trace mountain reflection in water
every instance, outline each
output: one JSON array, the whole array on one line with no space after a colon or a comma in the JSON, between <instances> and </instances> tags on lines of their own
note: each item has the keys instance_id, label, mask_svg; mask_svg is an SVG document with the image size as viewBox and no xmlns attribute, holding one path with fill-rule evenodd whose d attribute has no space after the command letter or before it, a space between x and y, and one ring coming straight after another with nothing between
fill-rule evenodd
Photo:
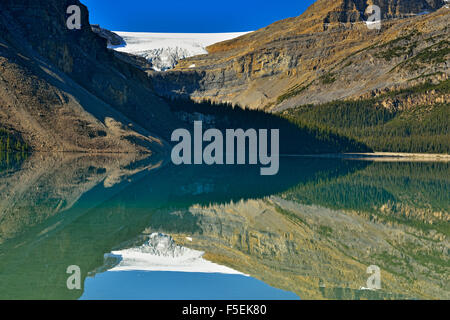
<instances>
[{"instance_id":1,"label":"mountain reflection in water","mask_svg":"<svg viewBox=\"0 0 450 320\"><path fill-rule=\"evenodd\" d=\"M281 158L279 175L262 177L257 167L241 166L173 166L154 159L137 159L132 155L102 156L35 154L15 164L0 165L0 299L79 299L84 290L67 290L67 266L77 265L81 268L83 285L87 276L100 275L113 266L105 264L104 255L115 251L142 246L155 232L170 235L178 245L205 253L204 259L258 279L272 287L294 293L303 299L449 298L449 246L450 172L448 163L373 162L307 158ZM365 271L370 264L381 267L382 290L362 290L369 276Z\"/></svg>"}]
</instances>

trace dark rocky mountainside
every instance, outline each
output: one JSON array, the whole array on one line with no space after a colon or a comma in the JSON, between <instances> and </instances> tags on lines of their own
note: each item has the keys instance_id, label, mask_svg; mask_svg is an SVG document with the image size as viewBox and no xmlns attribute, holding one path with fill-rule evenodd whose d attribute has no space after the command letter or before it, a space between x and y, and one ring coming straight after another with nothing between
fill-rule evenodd
<instances>
[{"instance_id":1,"label":"dark rocky mountainside","mask_svg":"<svg viewBox=\"0 0 450 320\"><path fill-rule=\"evenodd\" d=\"M450 11L443 1L424 0L404 1L381 0L377 1L337 0L318 0L301 16L276 22L267 27L241 37L213 45L208 48L209 54L182 60L175 69L164 73L152 73L158 90L168 95L183 94L198 99L237 103L255 108L263 108L271 110L281 110L305 104L319 104L335 100L356 99L416 85L428 80L439 82L447 79L450 73L449 44ZM372 3L380 6L383 19L381 30L369 29L363 20L367 19L366 9ZM449 101L449 97L430 94L415 100Z\"/></svg>"},{"instance_id":2,"label":"dark rocky mountainside","mask_svg":"<svg viewBox=\"0 0 450 320\"><path fill-rule=\"evenodd\" d=\"M13 134L19 132L25 141L34 150L63 151L114 152L145 152L163 150L164 141L169 135L169 128L176 123L165 102L157 96L144 72L118 58L116 54L107 49L106 40L94 33L89 24L87 8L77 1L48 0L44 1L18 0L1 0L0 5L0 125ZM82 25L81 30L69 30L66 25L68 5L80 5Z\"/></svg>"}]
</instances>

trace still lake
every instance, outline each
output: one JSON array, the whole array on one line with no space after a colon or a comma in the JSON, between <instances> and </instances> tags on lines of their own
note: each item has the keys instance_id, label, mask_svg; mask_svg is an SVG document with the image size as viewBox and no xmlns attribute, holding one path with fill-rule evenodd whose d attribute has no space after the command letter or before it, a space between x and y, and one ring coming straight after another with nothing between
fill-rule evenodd
<instances>
[{"instance_id":1,"label":"still lake","mask_svg":"<svg viewBox=\"0 0 450 320\"><path fill-rule=\"evenodd\" d=\"M448 162L405 162L288 157L280 159L280 170L277 176L259 176L259 166L175 166L153 158L136 158L130 155L114 156L93 156L70 154L34 154L26 157L0 156L0 299L243 299L450 299L449 235L450 231L450 167ZM80 289L70 290L67 285L69 265L80 269ZM368 266L379 266L381 289L370 290Z\"/></svg>"}]
</instances>

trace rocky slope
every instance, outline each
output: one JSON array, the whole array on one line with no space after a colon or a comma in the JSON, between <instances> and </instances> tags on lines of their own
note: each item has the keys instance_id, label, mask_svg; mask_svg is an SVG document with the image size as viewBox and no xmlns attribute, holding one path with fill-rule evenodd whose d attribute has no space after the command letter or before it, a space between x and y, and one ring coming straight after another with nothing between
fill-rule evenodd
<instances>
[{"instance_id":1,"label":"rocky slope","mask_svg":"<svg viewBox=\"0 0 450 320\"><path fill-rule=\"evenodd\" d=\"M258 31L208 47L209 54L186 59L180 62L175 70L164 73L151 73L157 89L167 95L180 94L197 99L207 99L237 103L255 108L264 108L272 110L281 110L295 106L312 103L316 104L341 99L352 99L414 85L428 79L437 82L447 79L450 73L448 48L450 12L443 1L394 1L318 0L301 16L280 21ZM368 18L365 9L373 3L382 7L382 30L370 30L364 21ZM421 15L425 10L432 13Z\"/></svg>"},{"instance_id":2,"label":"rocky slope","mask_svg":"<svg viewBox=\"0 0 450 320\"><path fill-rule=\"evenodd\" d=\"M0 3L0 123L3 128L13 133L19 132L27 144L35 151L137 152L150 152L164 149L164 139L168 137L170 125L176 123L164 102L156 96L151 84L143 72L117 58L115 54L107 49L106 40L91 31L87 8L77 1L65 1L47 0L38 2L23 0L5 0ZM73 4L77 5L81 8L82 30L69 30L66 25L67 7Z\"/></svg>"}]
</instances>

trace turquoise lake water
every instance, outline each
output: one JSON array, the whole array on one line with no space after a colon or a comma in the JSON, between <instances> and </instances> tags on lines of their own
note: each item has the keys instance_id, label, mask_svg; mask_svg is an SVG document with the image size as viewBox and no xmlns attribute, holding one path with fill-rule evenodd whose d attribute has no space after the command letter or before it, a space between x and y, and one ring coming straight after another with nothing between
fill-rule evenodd
<instances>
[{"instance_id":1,"label":"turquoise lake water","mask_svg":"<svg viewBox=\"0 0 450 320\"><path fill-rule=\"evenodd\" d=\"M450 168L447 162L382 162L311 158L281 158L279 175L271 177L259 176L259 167L243 166L174 166L151 159L136 159L101 156L69 155L31 155L25 159L3 158L0 168L0 298L7 299L298 299L410 299L436 299L449 298L449 254ZM129 267L129 271L110 271L125 264L126 259L110 262L105 255L124 250L138 251L136 266ZM369 275L366 268L376 264L381 270L381 290L367 290ZM81 288L72 290L67 287L67 267L73 265L80 267ZM203 273L197 263L212 264L237 273ZM170 238L170 249L150 240L155 233ZM169 258L182 259L179 266L174 266ZM191 268L190 272L178 272L186 266ZM164 268L160 268L159 258L164 259ZM154 267L155 271L139 270ZM189 261L189 254L197 255Z\"/></svg>"}]
</instances>

